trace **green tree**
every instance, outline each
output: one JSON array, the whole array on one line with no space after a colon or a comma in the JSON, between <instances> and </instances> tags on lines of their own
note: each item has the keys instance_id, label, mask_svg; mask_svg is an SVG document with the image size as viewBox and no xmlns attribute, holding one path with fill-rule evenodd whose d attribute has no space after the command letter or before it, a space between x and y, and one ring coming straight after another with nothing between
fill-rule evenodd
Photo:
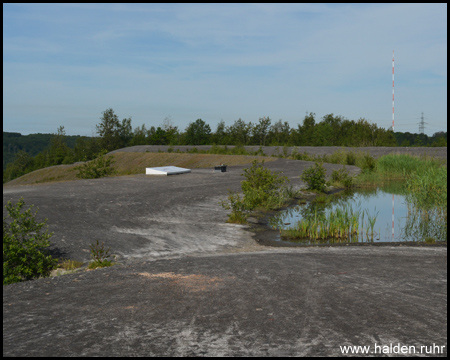
<instances>
[{"instance_id":1,"label":"green tree","mask_svg":"<svg viewBox=\"0 0 450 360\"><path fill-rule=\"evenodd\" d=\"M353 137L352 146L374 146L375 142L375 136L376 124L371 124L365 118L360 118L354 125L352 133Z\"/></svg>"},{"instance_id":2,"label":"green tree","mask_svg":"<svg viewBox=\"0 0 450 360\"><path fill-rule=\"evenodd\" d=\"M432 146L435 147L446 147L447 145L447 132L440 131L435 133L434 133L431 139Z\"/></svg>"},{"instance_id":3,"label":"green tree","mask_svg":"<svg viewBox=\"0 0 450 360\"><path fill-rule=\"evenodd\" d=\"M120 140L118 145L118 149L119 148L127 147L129 145L133 135L131 123L131 117L129 118L123 119L119 127L118 131L118 135Z\"/></svg>"},{"instance_id":4,"label":"green tree","mask_svg":"<svg viewBox=\"0 0 450 360\"><path fill-rule=\"evenodd\" d=\"M439 137L432 143L432 147L445 147L447 146L447 142L446 138L442 137Z\"/></svg>"},{"instance_id":5,"label":"green tree","mask_svg":"<svg viewBox=\"0 0 450 360\"><path fill-rule=\"evenodd\" d=\"M61 126L57 129L57 133L51 138L50 142L50 146L48 152L49 165L58 165L64 163L70 163L73 158L72 150L67 146L66 141L66 134L63 126Z\"/></svg>"},{"instance_id":6,"label":"green tree","mask_svg":"<svg viewBox=\"0 0 450 360\"><path fill-rule=\"evenodd\" d=\"M320 122L315 126L313 139L314 139L311 145L316 146L333 146L333 130L332 126L328 123L324 122Z\"/></svg>"},{"instance_id":7,"label":"green tree","mask_svg":"<svg viewBox=\"0 0 450 360\"><path fill-rule=\"evenodd\" d=\"M253 130L253 126L251 122L247 123L240 118L235 121L233 125L228 128L227 131L231 139L232 145L245 145L249 144L251 134Z\"/></svg>"},{"instance_id":8,"label":"green tree","mask_svg":"<svg viewBox=\"0 0 450 360\"><path fill-rule=\"evenodd\" d=\"M119 139L118 137L118 133L120 126L119 118L114 112L113 108L109 108L102 113L101 123L96 125L97 132L101 139L100 143L102 149L106 149L107 151L111 151L118 148Z\"/></svg>"},{"instance_id":9,"label":"green tree","mask_svg":"<svg viewBox=\"0 0 450 360\"><path fill-rule=\"evenodd\" d=\"M22 197L15 206L9 201L5 206L8 216L3 218L3 284L9 284L25 280L29 280L43 276L49 276L51 270L55 268L57 261L47 252L50 245L49 239L53 233L49 233L47 229L43 229L46 223L46 219L41 223L37 222L35 217L37 213L31 214L32 205L25 212L23 210L25 203Z\"/></svg>"},{"instance_id":10,"label":"green tree","mask_svg":"<svg viewBox=\"0 0 450 360\"><path fill-rule=\"evenodd\" d=\"M156 130L154 126L153 126L149 129L148 133L148 137L149 139L148 143L152 145L168 145L167 140L167 135L165 130L158 126Z\"/></svg>"},{"instance_id":11,"label":"green tree","mask_svg":"<svg viewBox=\"0 0 450 360\"><path fill-rule=\"evenodd\" d=\"M165 143L171 145L177 145L179 142L180 135L178 129L178 127L173 125L172 119L170 117L166 117L163 122L162 126L160 127L163 129L165 133Z\"/></svg>"},{"instance_id":12,"label":"green tree","mask_svg":"<svg viewBox=\"0 0 450 360\"><path fill-rule=\"evenodd\" d=\"M299 130L300 144L297 145L306 146L312 146L314 142L315 138L314 129L315 131L315 114L313 113L309 113L311 114L305 116L303 123L301 127L299 125Z\"/></svg>"},{"instance_id":13,"label":"green tree","mask_svg":"<svg viewBox=\"0 0 450 360\"><path fill-rule=\"evenodd\" d=\"M7 165L6 169L3 174L3 182L6 182L21 176L28 172L32 171L34 167L34 161L32 157L28 153L23 150L19 150L15 155L14 162Z\"/></svg>"},{"instance_id":14,"label":"green tree","mask_svg":"<svg viewBox=\"0 0 450 360\"><path fill-rule=\"evenodd\" d=\"M208 144L211 134L211 129L209 125L205 123L202 119L198 119L194 122L191 122L186 129L185 134L185 143L188 145L204 145Z\"/></svg>"},{"instance_id":15,"label":"green tree","mask_svg":"<svg viewBox=\"0 0 450 360\"><path fill-rule=\"evenodd\" d=\"M262 117L264 118L259 118L259 122L254 126L253 131L253 135L254 143L260 145L265 146L266 144L266 139L269 132L269 130L271 123L271 119L268 117Z\"/></svg>"},{"instance_id":16,"label":"green tree","mask_svg":"<svg viewBox=\"0 0 450 360\"><path fill-rule=\"evenodd\" d=\"M99 153L101 149L100 140L102 139L93 137L89 138L85 137L81 137L76 140L74 151L74 161L86 161L94 159L97 153Z\"/></svg>"},{"instance_id":17,"label":"green tree","mask_svg":"<svg viewBox=\"0 0 450 360\"><path fill-rule=\"evenodd\" d=\"M271 126L268 137L269 139L269 143L274 146L285 145L289 145L290 141L291 143L290 137L291 131L289 123L286 120L283 124L281 119L275 123Z\"/></svg>"},{"instance_id":18,"label":"green tree","mask_svg":"<svg viewBox=\"0 0 450 360\"><path fill-rule=\"evenodd\" d=\"M323 117L321 124L323 124L327 129L326 133L327 141L328 146L338 146L341 134L341 130L342 118L338 116L334 116L333 114L328 114Z\"/></svg>"},{"instance_id":19,"label":"green tree","mask_svg":"<svg viewBox=\"0 0 450 360\"><path fill-rule=\"evenodd\" d=\"M384 129L378 128L374 131L375 137L375 141L374 146L390 146L395 147L393 146L398 146L397 141L394 135L394 132L390 129L386 130ZM410 146L408 145L403 145L406 146Z\"/></svg>"},{"instance_id":20,"label":"green tree","mask_svg":"<svg viewBox=\"0 0 450 360\"><path fill-rule=\"evenodd\" d=\"M130 142L131 147L132 146L139 145L146 145L147 143L146 134L147 136L147 130L144 123L141 127L136 127L133 133L133 136Z\"/></svg>"},{"instance_id":21,"label":"green tree","mask_svg":"<svg viewBox=\"0 0 450 360\"><path fill-rule=\"evenodd\" d=\"M96 125L96 129L98 134L101 138L100 143L101 148L107 150L108 152L117 149L127 146L131 139L132 135L131 118L124 119L120 123L118 116L114 112L113 108L109 108L102 113L101 123Z\"/></svg>"},{"instance_id":22,"label":"green tree","mask_svg":"<svg viewBox=\"0 0 450 360\"><path fill-rule=\"evenodd\" d=\"M228 138L226 130L225 123L222 119L218 124L216 130L211 136L211 141L213 144L220 145L226 145L228 144L227 139Z\"/></svg>"}]
</instances>

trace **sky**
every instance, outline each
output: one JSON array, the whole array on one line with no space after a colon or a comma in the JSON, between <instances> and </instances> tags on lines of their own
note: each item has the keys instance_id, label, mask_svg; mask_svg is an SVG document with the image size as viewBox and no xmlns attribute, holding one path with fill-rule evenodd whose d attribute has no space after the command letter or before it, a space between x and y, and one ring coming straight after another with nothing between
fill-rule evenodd
<instances>
[{"instance_id":1,"label":"sky","mask_svg":"<svg viewBox=\"0 0 450 360\"><path fill-rule=\"evenodd\" d=\"M302 123L306 114L312 112L317 122L329 113L351 120L365 119L387 129L392 127L392 57L395 50L395 131L418 133L422 114L425 122L425 133L430 136L437 131L447 131L447 4L164 4L3 4L3 131L26 133L54 133L63 125L67 135L94 136L103 112L111 107L120 120L131 117L133 129L145 123L146 128L161 126L167 118L183 132L189 123L201 118L214 130L222 119L228 127L240 118L246 122L257 123L259 118L269 116L273 123L280 119L295 127Z\"/></svg>"}]
</instances>

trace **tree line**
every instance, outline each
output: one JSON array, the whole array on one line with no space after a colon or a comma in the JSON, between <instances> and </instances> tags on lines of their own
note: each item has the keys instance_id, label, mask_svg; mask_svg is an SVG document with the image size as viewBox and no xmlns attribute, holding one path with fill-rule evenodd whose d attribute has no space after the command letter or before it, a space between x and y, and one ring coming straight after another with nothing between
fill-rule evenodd
<instances>
[{"instance_id":1,"label":"tree line","mask_svg":"<svg viewBox=\"0 0 450 360\"><path fill-rule=\"evenodd\" d=\"M287 121L273 121L268 117L259 118L256 123L246 122L240 118L228 127L222 119L217 125L215 132L203 119L198 119L188 124L184 131L173 124L170 118L166 118L160 126L147 128L145 124L132 129L131 118L120 119L111 107L103 112L99 122L96 126L97 137L76 137L74 145L71 137L66 136L64 126L60 126L48 141L48 147L34 156L25 150L20 150L15 153L14 161L6 163L4 154L4 165L3 182L9 181L31 171L48 166L92 160L102 151L111 151L129 146L144 145L236 145L285 146L337 146L354 147L377 146L447 146L447 132L437 133L430 138L423 134L397 133L381 128L363 118L355 121L331 114L325 115L320 121L316 121L315 114L310 112L296 127L291 127ZM72 140L72 144L68 144L68 138Z\"/></svg>"}]
</instances>

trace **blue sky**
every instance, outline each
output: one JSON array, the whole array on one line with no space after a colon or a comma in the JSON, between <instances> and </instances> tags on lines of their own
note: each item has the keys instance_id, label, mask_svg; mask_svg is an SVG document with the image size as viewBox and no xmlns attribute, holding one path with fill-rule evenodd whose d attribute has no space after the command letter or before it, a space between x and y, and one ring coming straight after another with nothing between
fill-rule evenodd
<instances>
[{"instance_id":1,"label":"blue sky","mask_svg":"<svg viewBox=\"0 0 450 360\"><path fill-rule=\"evenodd\" d=\"M238 118L255 123L260 117L269 116L273 122L281 119L296 128L307 112L315 112L317 122L325 115L331 113L355 120L364 118L386 129L392 125L392 51L395 50L395 131L418 132L421 113L425 116L425 133L430 135L438 131L447 131L447 4L7 4L3 4L3 130L23 133L54 133L61 124L69 135L93 135L104 110L112 107L120 119L132 117L132 126L160 126L166 117L182 130L190 123L201 117L214 130L221 119L231 126Z\"/></svg>"}]
</instances>

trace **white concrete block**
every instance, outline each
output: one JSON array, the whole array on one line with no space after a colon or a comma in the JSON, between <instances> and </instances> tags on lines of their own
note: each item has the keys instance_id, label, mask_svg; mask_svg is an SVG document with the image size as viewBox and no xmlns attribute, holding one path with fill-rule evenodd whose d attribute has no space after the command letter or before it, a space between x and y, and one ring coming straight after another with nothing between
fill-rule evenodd
<instances>
[{"instance_id":1,"label":"white concrete block","mask_svg":"<svg viewBox=\"0 0 450 360\"><path fill-rule=\"evenodd\" d=\"M167 166L163 167L146 168L146 174L149 175L172 175L177 174L190 173L192 169L188 169L174 166Z\"/></svg>"}]
</instances>

